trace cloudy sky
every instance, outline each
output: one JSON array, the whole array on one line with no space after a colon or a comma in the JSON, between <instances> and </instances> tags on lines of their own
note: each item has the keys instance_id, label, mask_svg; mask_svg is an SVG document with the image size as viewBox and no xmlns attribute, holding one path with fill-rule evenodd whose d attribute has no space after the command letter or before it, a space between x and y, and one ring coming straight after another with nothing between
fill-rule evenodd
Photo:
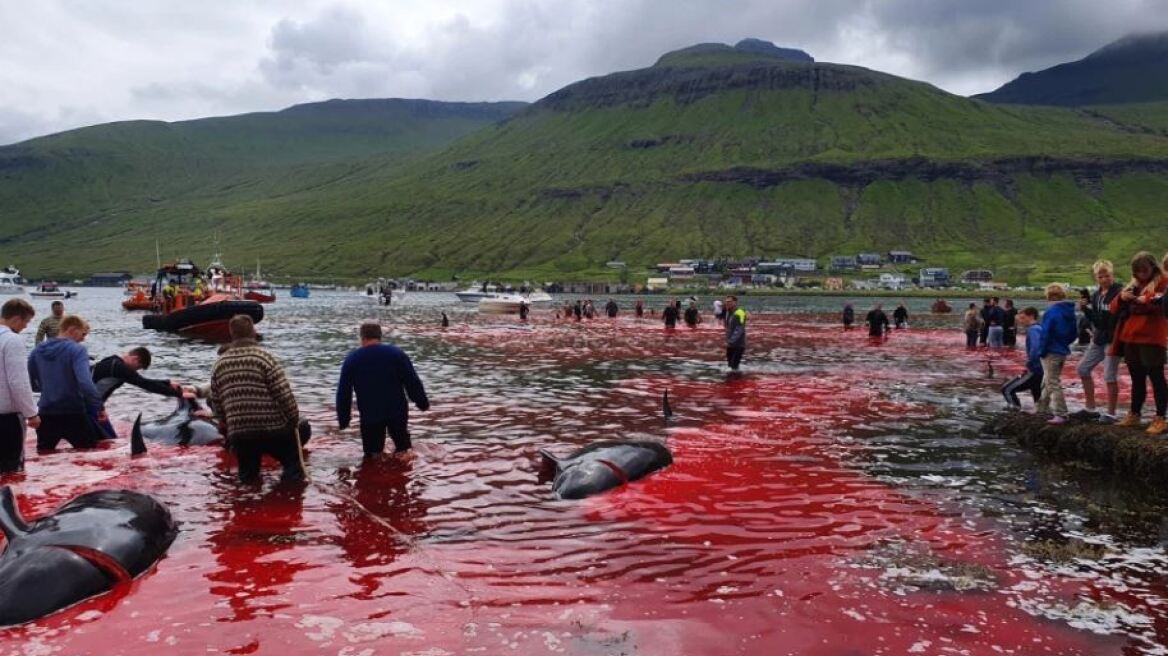
<instances>
[{"instance_id":1,"label":"cloudy sky","mask_svg":"<svg viewBox=\"0 0 1168 656\"><path fill-rule=\"evenodd\" d=\"M0 144L82 125L133 118L173 120L280 108L296 103L338 97L414 97L447 100L534 100L579 78L650 65L662 52L704 41L734 42L750 35L806 50L819 60L862 65L929 82L954 93L967 94L990 90L1023 72L1082 57L1103 44L1133 31L1168 30L1168 0L681 0L105 0L6 0L0 4Z\"/></svg>"}]
</instances>

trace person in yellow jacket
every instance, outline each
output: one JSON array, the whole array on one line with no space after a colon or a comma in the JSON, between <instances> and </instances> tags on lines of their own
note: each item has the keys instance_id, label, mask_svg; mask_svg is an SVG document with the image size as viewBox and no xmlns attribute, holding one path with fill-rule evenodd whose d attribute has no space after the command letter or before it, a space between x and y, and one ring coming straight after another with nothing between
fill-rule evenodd
<instances>
[{"instance_id":1,"label":"person in yellow jacket","mask_svg":"<svg viewBox=\"0 0 1168 656\"><path fill-rule=\"evenodd\" d=\"M746 325L747 315L745 309L737 307L737 296L731 295L726 297L723 307L726 314L725 324L726 350L727 363L731 370L737 371L744 353L746 344Z\"/></svg>"}]
</instances>

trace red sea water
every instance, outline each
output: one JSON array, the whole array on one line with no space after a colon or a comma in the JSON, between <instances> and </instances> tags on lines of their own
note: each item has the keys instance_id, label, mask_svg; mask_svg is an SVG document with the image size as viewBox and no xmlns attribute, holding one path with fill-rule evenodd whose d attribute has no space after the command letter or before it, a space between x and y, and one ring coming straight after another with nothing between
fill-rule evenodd
<instances>
[{"instance_id":1,"label":"red sea water","mask_svg":"<svg viewBox=\"0 0 1168 656\"><path fill-rule=\"evenodd\" d=\"M1003 439L979 432L982 421L1001 406L996 387L1020 366L1019 354L966 354L955 316L927 319L877 345L835 324L836 299L752 301L745 373L728 376L713 323L666 332L654 318L633 319L627 309L618 319L562 323L540 311L527 326L505 317L481 317L444 295L417 295L388 310L340 292L278 301L263 324L269 348L283 361L315 433L307 457L311 485L281 488L271 468L260 491L236 485L230 458L216 448L154 448L133 460L124 441L103 450L30 457L25 474L1 481L15 488L24 514L37 517L85 490L122 487L148 492L169 505L182 530L168 554L152 571L112 592L28 625L0 632L0 654L326 654L338 656L484 654L1158 654L1168 637L1164 508L1158 494L1096 472L1035 461ZM431 411L413 414L414 456L362 461L355 431L337 431L331 409L337 368L363 318L379 318L414 359L434 403ZM629 438L662 440L675 454L672 467L610 493L580 501L557 501L538 476L540 447L565 452L600 439ZM99 357L142 343L156 351L155 375L195 382L207 377L215 347L142 332L111 292L87 290L74 308L94 321L90 352ZM139 410L151 418L168 412L167 403L124 388L110 407L123 432ZM662 418L661 394L669 390L675 417ZM442 310L453 317L450 329L437 327Z\"/></svg>"}]
</instances>

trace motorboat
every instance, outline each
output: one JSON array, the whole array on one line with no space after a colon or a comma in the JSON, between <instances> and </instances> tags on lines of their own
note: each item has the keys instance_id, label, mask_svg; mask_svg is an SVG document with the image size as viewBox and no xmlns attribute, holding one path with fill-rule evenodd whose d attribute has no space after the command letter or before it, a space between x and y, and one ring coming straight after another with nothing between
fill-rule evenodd
<instances>
[{"instance_id":1,"label":"motorboat","mask_svg":"<svg viewBox=\"0 0 1168 656\"><path fill-rule=\"evenodd\" d=\"M529 309L550 307L553 300L549 294L541 291L526 295L505 293L483 298L478 301L478 308L480 312L496 314L519 314L521 304L526 304Z\"/></svg>"},{"instance_id":2,"label":"motorboat","mask_svg":"<svg viewBox=\"0 0 1168 656\"><path fill-rule=\"evenodd\" d=\"M42 282L34 291L29 294L33 297L38 298L69 299L77 296L77 292L62 290L56 282Z\"/></svg>"},{"instance_id":3,"label":"motorboat","mask_svg":"<svg viewBox=\"0 0 1168 656\"><path fill-rule=\"evenodd\" d=\"M460 301L468 303L478 303L481 299L498 297L501 293L495 284L481 284L475 280L468 288L454 293Z\"/></svg>"},{"instance_id":4,"label":"motorboat","mask_svg":"<svg viewBox=\"0 0 1168 656\"><path fill-rule=\"evenodd\" d=\"M264 318L263 306L257 302L244 299L241 294L242 282L239 276L232 275L220 268L216 277L221 291L207 290L199 268L187 259L169 263L160 268L153 286L156 293L154 300L159 311L144 316L142 322L145 329L177 333L186 336L216 342L231 341L228 325L232 317L242 314L249 316L257 323Z\"/></svg>"},{"instance_id":5,"label":"motorboat","mask_svg":"<svg viewBox=\"0 0 1168 656\"><path fill-rule=\"evenodd\" d=\"M0 295L17 295L25 293L19 271L13 266L9 266L0 271Z\"/></svg>"},{"instance_id":6,"label":"motorboat","mask_svg":"<svg viewBox=\"0 0 1168 656\"><path fill-rule=\"evenodd\" d=\"M304 299L309 297L310 293L309 286L303 283L293 284L290 290L290 297Z\"/></svg>"},{"instance_id":7,"label":"motorboat","mask_svg":"<svg viewBox=\"0 0 1168 656\"><path fill-rule=\"evenodd\" d=\"M384 278L380 278L375 281L366 284L361 296L366 299L384 305L390 305L395 296L399 298L404 294L403 290L397 288L396 283Z\"/></svg>"}]
</instances>

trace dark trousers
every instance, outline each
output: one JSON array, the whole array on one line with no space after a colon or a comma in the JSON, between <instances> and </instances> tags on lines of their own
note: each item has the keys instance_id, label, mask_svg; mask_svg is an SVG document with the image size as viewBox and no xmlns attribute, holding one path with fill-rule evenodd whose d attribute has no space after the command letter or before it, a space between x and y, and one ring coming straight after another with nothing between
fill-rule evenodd
<instances>
[{"instance_id":1,"label":"dark trousers","mask_svg":"<svg viewBox=\"0 0 1168 656\"><path fill-rule=\"evenodd\" d=\"M1017 408L1021 407L1019 392L1030 391L1036 405L1040 398L1044 375L1034 373L1028 370L1021 375L1011 379L1002 386L1001 391L1009 406Z\"/></svg>"},{"instance_id":2,"label":"dark trousers","mask_svg":"<svg viewBox=\"0 0 1168 656\"><path fill-rule=\"evenodd\" d=\"M403 452L412 449L412 444L407 424L403 422L391 421L370 422L363 419L360 426L363 447L365 455L374 455L384 452L387 434L391 437L395 447L395 452Z\"/></svg>"},{"instance_id":3,"label":"dark trousers","mask_svg":"<svg viewBox=\"0 0 1168 656\"><path fill-rule=\"evenodd\" d=\"M1003 346L1010 348L1014 348L1017 343L1017 329L1013 327L1004 328L1003 339Z\"/></svg>"},{"instance_id":4,"label":"dark trousers","mask_svg":"<svg viewBox=\"0 0 1168 656\"><path fill-rule=\"evenodd\" d=\"M744 347L728 347L726 350L727 365L733 370L738 370L744 353Z\"/></svg>"},{"instance_id":5,"label":"dark trousers","mask_svg":"<svg viewBox=\"0 0 1168 656\"><path fill-rule=\"evenodd\" d=\"M282 481L302 481L306 476L301 459L300 446L292 434L260 438L249 438L233 440L231 447L237 457L240 482L251 483L260 480L260 466L263 455L269 455L279 461L283 468Z\"/></svg>"},{"instance_id":6,"label":"dark trousers","mask_svg":"<svg viewBox=\"0 0 1168 656\"><path fill-rule=\"evenodd\" d=\"M23 465L24 423L20 415L13 413L0 415L0 474L22 471Z\"/></svg>"},{"instance_id":7,"label":"dark trousers","mask_svg":"<svg viewBox=\"0 0 1168 656\"><path fill-rule=\"evenodd\" d=\"M987 319L982 325L980 329L979 336L979 341L982 346L986 345L988 339L989 323Z\"/></svg>"},{"instance_id":8,"label":"dark trousers","mask_svg":"<svg viewBox=\"0 0 1168 656\"><path fill-rule=\"evenodd\" d=\"M966 336L966 345L967 349L976 349L978 342L978 330L968 330L965 332Z\"/></svg>"},{"instance_id":9,"label":"dark trousers","mask_svg":"<svg viewBox=\"0 0 1168 656\"><path fill-rule=\"evenodd\" d=\"M86 414L66 414L62 415L41 415L41 424L37 431L37 451L53 451L62 439L66 441L74 448L85 449L96 447L99 433L94 420Z\"/></svg>"},{"instance_id":10,"label":"dark trousers","mask_svg":"<svg viewBox=\"0 0 1168 656\"><path fill-rule=\"evenodd\" d=\"M1168 383L1166 383L1164 366L1148 367L1139 363L1134 363L1129 360L1127 363L1131 380L1131 412L1138 415L1141 411L1147 396L1147 382L1149 378L1152 386L1157 417L1165 417L1165 413L1168 408Z\"/></svg>"}]
</instances>

